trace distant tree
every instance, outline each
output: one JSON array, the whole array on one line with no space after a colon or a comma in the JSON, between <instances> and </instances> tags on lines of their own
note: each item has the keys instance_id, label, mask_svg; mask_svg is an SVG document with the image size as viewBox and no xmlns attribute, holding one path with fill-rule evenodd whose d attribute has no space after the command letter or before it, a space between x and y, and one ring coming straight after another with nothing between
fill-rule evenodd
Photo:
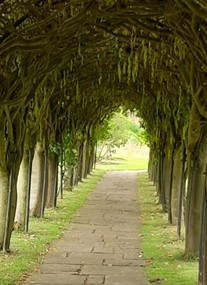
<instances>
[{"instance_id":1,"label":"distant tree","mask_svg":"<svg viewBox=\"0 0 207 285\"><path fill-rule=\"evenodd\" d=\"M115 148L118 148L125 145L129 140L137 144L146 144L147 138L146 133L144 129L140 127L139 122L135 121L130 117L128 112L124 113L121 109L121 111L114 113L113 117L105 122L97 131L98 147L98 159L107 158L111 158L112 153L115 152Z\"/></svg>"},{"instance_id":2,"label":"distant tree","mask_svg":"<svg viewBox=\"0 0 207 285\"><path fill-rule=\"evenodd\" d=\"M142 122L143 121L135 121L131 118L129 116L129 124L128 126L130 134L129 140L132 142L136 145L148 145L149 141L149 135L144 126Z\"/></svg>"}]
</instances>

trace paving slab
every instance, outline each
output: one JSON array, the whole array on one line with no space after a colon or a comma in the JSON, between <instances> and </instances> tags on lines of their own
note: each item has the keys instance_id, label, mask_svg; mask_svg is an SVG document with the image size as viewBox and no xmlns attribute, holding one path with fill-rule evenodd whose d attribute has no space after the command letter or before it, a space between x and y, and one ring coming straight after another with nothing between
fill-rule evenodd
<instances>
[{"instance_id":1,"label":"paving slab","mask_svg":"<svg viewBox=\"0 0 207 285\"><path fill-rule=\"evenodd\" d=\"M52 245L49 251L45 256L43 261L35 273L30 276L24 283L24 285L42 285L46 284L55 285L97 285L101 284L110 285L149 285L150 283L145 276L144 271L146 263L142 256L140 248L138 220L139 216L137 200L137 172L129 171L115 171L107 173L97 185L94 191L90 193L85 205L77 212L70 225L61 238Z\"/></svg>"}]
</instances>

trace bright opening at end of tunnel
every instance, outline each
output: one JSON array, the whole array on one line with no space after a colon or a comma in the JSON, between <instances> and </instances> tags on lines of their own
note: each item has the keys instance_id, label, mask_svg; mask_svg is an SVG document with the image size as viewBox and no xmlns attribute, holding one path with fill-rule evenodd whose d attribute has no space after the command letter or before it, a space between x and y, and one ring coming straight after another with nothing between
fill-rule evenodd
<instances>
[{"instance_id":1,"label":"bright opening at end of tunnel","mask_svg":"<svg viewBox=\"0 0 207 285\"><path fill-rule=\"evenodd\" d=\"M128 111L123 113L123 110L118 110L120 111L114 113L112 117L108 120L106 120L101 131L99 129L99 137L97 149L97 162L100 164L108 164L112 162L117 165L121 164L121 161L128 160L133 164L134 162L134 169L147 169L147 165L149 156L148 137L147 129L146 131L144 123L142 119L136 116L136 113Z\"/></svg>"}]
</instances>

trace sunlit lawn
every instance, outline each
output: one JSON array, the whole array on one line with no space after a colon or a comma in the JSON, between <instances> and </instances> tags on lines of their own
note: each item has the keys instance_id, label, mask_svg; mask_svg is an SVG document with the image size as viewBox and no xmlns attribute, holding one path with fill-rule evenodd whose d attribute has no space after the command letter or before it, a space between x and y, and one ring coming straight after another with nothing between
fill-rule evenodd
<instances>
[{"instance_id":1,"label":"sunlit lawn","mask_svg":"<svg viewBox=\"0 0 207 285\"><path fill-rule=\"evenodd\" d=\"M104 160L100 162L97 163L97 169L108 170L147 170L148 160L147 158L136 158L123 156L119 157L117 156L113 156L113 158L109 160Z\"/></svg>"}]
</instances>

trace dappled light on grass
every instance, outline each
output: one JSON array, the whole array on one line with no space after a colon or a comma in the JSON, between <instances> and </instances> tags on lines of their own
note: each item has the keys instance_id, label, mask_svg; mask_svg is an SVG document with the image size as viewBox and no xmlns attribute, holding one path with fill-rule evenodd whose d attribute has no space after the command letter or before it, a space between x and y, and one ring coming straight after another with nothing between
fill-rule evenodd
<instances>
[{"instance_id":1,"label":"dappled light on grass","mask_svg":"<svg viewBox=\"0 0 207 285\"><path fill-rule=\"evenodd\" d=\"M167 214L162 211L161 207L158 203L158 199L155 188L148 179L147 174L138 174L138 192L141 217L140 216L141 228L142 244L144 255L147 260L147 265L146 270L150 280L151 280L152 284L173 285L177 284L182 285L193 285L197 284L198 271L197 273L198 263L196 258L187 261L184 255L184 239L178 239L177 237L176 226L168 225Z\"/></svg>"}]
</instances>

